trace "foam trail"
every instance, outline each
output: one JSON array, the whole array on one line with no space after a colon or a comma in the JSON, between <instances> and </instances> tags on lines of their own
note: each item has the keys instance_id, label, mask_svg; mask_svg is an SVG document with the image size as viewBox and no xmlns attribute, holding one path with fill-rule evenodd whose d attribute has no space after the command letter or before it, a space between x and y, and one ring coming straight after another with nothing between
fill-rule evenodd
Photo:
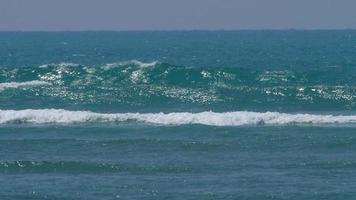
<instances>
[{"instance_id":1,"label":"foam trail","mask_svg":"<svg viewBox=\"0 0 356 200\"><path fill-rule=\"evenodd\" d=\"M40 109L36 110L32 109L26 109L24 110L0 110L0 123L32 123L36 124L57 123L63 123L67 124L73 123L98 122L125 122L132 121L144 123L149 123L165 125L175 125L198 124L216 126L231 126L254 125L262 125L260 124L275 125L302 124L351 124L356 123L356 115L325 115L303 114L292 114L273 112L264 112L266 113L241 111L233 112L225 112L221 113L211 112L190 113L186 112L166 113L114 113L110 114L102 113L97 113L89 111L71 111L60 109Z\"/></svg>"},{"instance_id":2,"label":"foam trail","mask_svg":"<svg viewBox=\"0 0 356 200\"><path fill-rule=\"evenodd\" d=\"M18 82L10 82L0 83L0 91L10 88L17 88L22 87L35 86L50 85L50 83L44 81L32 80L34 81Z\"/></svg>"}]
</instances>

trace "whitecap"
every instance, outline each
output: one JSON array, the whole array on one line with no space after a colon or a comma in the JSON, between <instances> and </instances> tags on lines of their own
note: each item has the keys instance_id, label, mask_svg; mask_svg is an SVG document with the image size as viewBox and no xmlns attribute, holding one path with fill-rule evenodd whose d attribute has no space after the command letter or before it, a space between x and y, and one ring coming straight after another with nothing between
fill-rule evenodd
<instances>
[{"instance_id":1,"label":"whitecap","mask_svg":"<svg viewBox=\"0 0 356 200\"><path fill-rule=\"evenodd\" d=\"M11 88L28 87L37 86L50 85L50 83L44 81L34 80L33 81L19 82L10 82L0 83L0 91Z\"/></svg>"},{"instance_id":2,"label":"whitecap","mask_svg":"<svg viewBox=\"0 0 356 200\"><path fill-rule=\"evenodd\" d=\"M131 65L134 66L141 68L153 67L157 65L159 63L158 61L148 62L143 62L136 60L128 60L130 61L125 61L113 63L109 63L105 64L102 68L106 70L111 69L116 67L129 66Z\"/></svg>"},{"instance_id":3,"label":"whitecap","mask_svg":"<svg viewBox=\"0 0 356 200\"><path fill-rule=\"evenodd\" d=\"M63 62L59 63L56 63L44 64L37 66L40 68L47 68L51 66L56 67L76 67L80 66L80 64L72 63Z\"/></svg>"},{"instance_id":4,"label":"whitecap","mask_svg":"<svg viewBox=\"0 0 356 200\"><path fill-rule=\"evenodd\" d=\"M226 112L219 113L210 111L197 113L184 112L160 113L99 113L88 111L72 111L61 109L27 109L23 110L0 110L0 123L16 123L20 122L25 123L43 124L52 123L62 123L66 124L77 123L93 122L97 123L114 122L118 123L123 122L134 122L164 125L180 125L197 124L215 126L233 126L256 125L279 125L302 124L352 124L356 123L356 115L330 115L308 114L293 114L274 112L250 112L246 111Z\"/></svg>"}]
</instances>

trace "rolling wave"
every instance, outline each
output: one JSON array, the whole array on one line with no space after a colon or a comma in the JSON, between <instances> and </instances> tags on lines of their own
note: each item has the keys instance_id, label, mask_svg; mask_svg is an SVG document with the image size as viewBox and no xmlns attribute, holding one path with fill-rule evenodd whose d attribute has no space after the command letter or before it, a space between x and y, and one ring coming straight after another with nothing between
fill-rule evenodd
<instances>
[{"instance_id":1,"label":"rolling wave","mask_svg":"<svg viewBox=\"0 0 356 200\"><path fill-rule=\"evenodd\" d=\"M148 62L143 62L136 60L130 60L128 61L119 62L115 63L111 63L103 65L102 68L107 70L115 67L130 66L137 66L141 68L152 67L153 67L159 64L159 62L158 61Z\"/></svg>"},{"instance_id":2,"label":"rolling wave","mask_svg":"<svg viewBox=\"0 0 356 200\"><path fill-rule=\"evenodd\" d=\"M232 126L255 125L273 125L314 124L318 125L329 124L352 124L356 123L356 115L328 115L306 114L293 114L274 112L250 112L246 111L226 112L219 113L210 111L197 113L182 112L162 113L99 113L88 111L72 111L61 109L27 109L23 110L0 110L0 124L11 123L26 123L41 124L58 123L62 124L85 123L106 123L111 122L118 123L127 122L144 123L162 125L182 125L197 124L215 126Z\"/></svg>"},{"instance_id":3,"label":"rolling wave","mask_svg":"<svg viewBox=\"0 0 356 200\"><path fill-rule=\"evenodd\" d=\"M50 83L44 81L32 80L34 81L17 82L10 82L0 83L0 91L3 90L11 88L27 87L36 86L50 85Z\"/></svg>"},{"instance_id":4,"label":"rolling wave","mask_svg":"<svg viewBox=\"0 0 356 200\"><path fill-rule=\"evenodd\" d=\"M121 107L134 108L153 107L158 106L173 110L179 110L183 107L198 107L202 110L216 110L213 108L225 108L221 111L238 110L275 110L285 112L303 110L318 111L353 110L356 106L356 71L352 68L328 68L314 69L307 71L277 70L258 70L239 68L202 68L174 65L156 61L147 63L136 60L119 62L93 66L71 63L47 64L35 67L13 68L0 68L0 109L15 108L12 103L14 99L23 101L16 104L23 104L23 108L29 108L26 102L34 103L40 108L47 108L59 103L61 108L67 108L73 105L79 105L78 110L89 109L93 106L104 107L109 105L115 108Z\"/></svg>"}]
</instances>

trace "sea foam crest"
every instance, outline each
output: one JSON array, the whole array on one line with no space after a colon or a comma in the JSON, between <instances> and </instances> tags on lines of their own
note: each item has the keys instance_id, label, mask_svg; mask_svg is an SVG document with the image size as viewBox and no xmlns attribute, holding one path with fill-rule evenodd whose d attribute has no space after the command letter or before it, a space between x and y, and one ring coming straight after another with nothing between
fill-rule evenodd
<instances>
[{"instance_id":1,"label":"sea foam crest","mask_svg":"<svg viewBox=\"0 0 356 200\"><path fill-rule=\"evenodd\" d=\"M72 63L60 62L62 63L55 64L57 63L45 64L38 66L40 68L47 68L51 66L58 67L76 67L80 66L80 64Z\"/></svg>"},{"instance_id":2,"label":"sea foam crest","mask_svg":"<svg viewBox=\"0 0 356 200\"><path fill-rule=\"evenodd\" d=\"M0 91L11 88L28 87L35 86L50 85L50 83L44 81L34 80L33 81L19 82L10 82L0 83Z\"/></svg>"},{"instance_id":3,"label":"sea foam crest","mask_svg":"<svg viewBox=\"0 0 356 200\"><path fill-rule=\"evenodd\" d=\"M275 112L263 112L265 113L241 111L233 112L224 112L220 113L208 111L208 112L193 113L185 112L161 113L97 113L89 111L71 111L60 109L26 109L24 110L0 110L0 123L33 123L37 124L56 123L74 123L97 122L126 122L131 121L164 125L175 125L198 124L216 126L231 126L254 125L261 125L265 124L270 125L307 124L349 124L356 123L356 115L325 115L303 114L291 114Z\"/></svg>"},{"instance_id":4,"label":"sea foam crest","mask_svg":"<svg viewBox=\"0 0 356 200\"><path fill-rule=\"evenodd\" d=\"M124 66L131 65L136 66L140 68L143 68L152 67L158 64L160 62L156 61L150 62L145 63L147 62L143 62L136 60L128 60L130 61L126 61L114 63L109 63L104 65L103 68L105 69L109 69L120 66Z\"/></svg>"}]
</instances>

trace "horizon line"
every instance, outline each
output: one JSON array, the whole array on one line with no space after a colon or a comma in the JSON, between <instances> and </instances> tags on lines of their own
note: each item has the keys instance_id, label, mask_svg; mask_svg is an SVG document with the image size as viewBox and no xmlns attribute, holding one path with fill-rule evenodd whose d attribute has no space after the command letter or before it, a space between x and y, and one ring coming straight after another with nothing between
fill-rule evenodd
<instances>
[{"instance_id":1,"label":"horizon line","mask_svg":"<svg viewBox=\"0 0 356 200\"><path fill-rule=\"evenodd\" d=\"M263 28L259 29L255 28L257 29L138 29L116 30L107 29L97 30L92 29L74 30L0 30L0 32L204 32L215 32L219 31L223 32L246 31L356 31L356 28L304 28L306 29L298 28Z\"/></svg>"}]
</instances>

